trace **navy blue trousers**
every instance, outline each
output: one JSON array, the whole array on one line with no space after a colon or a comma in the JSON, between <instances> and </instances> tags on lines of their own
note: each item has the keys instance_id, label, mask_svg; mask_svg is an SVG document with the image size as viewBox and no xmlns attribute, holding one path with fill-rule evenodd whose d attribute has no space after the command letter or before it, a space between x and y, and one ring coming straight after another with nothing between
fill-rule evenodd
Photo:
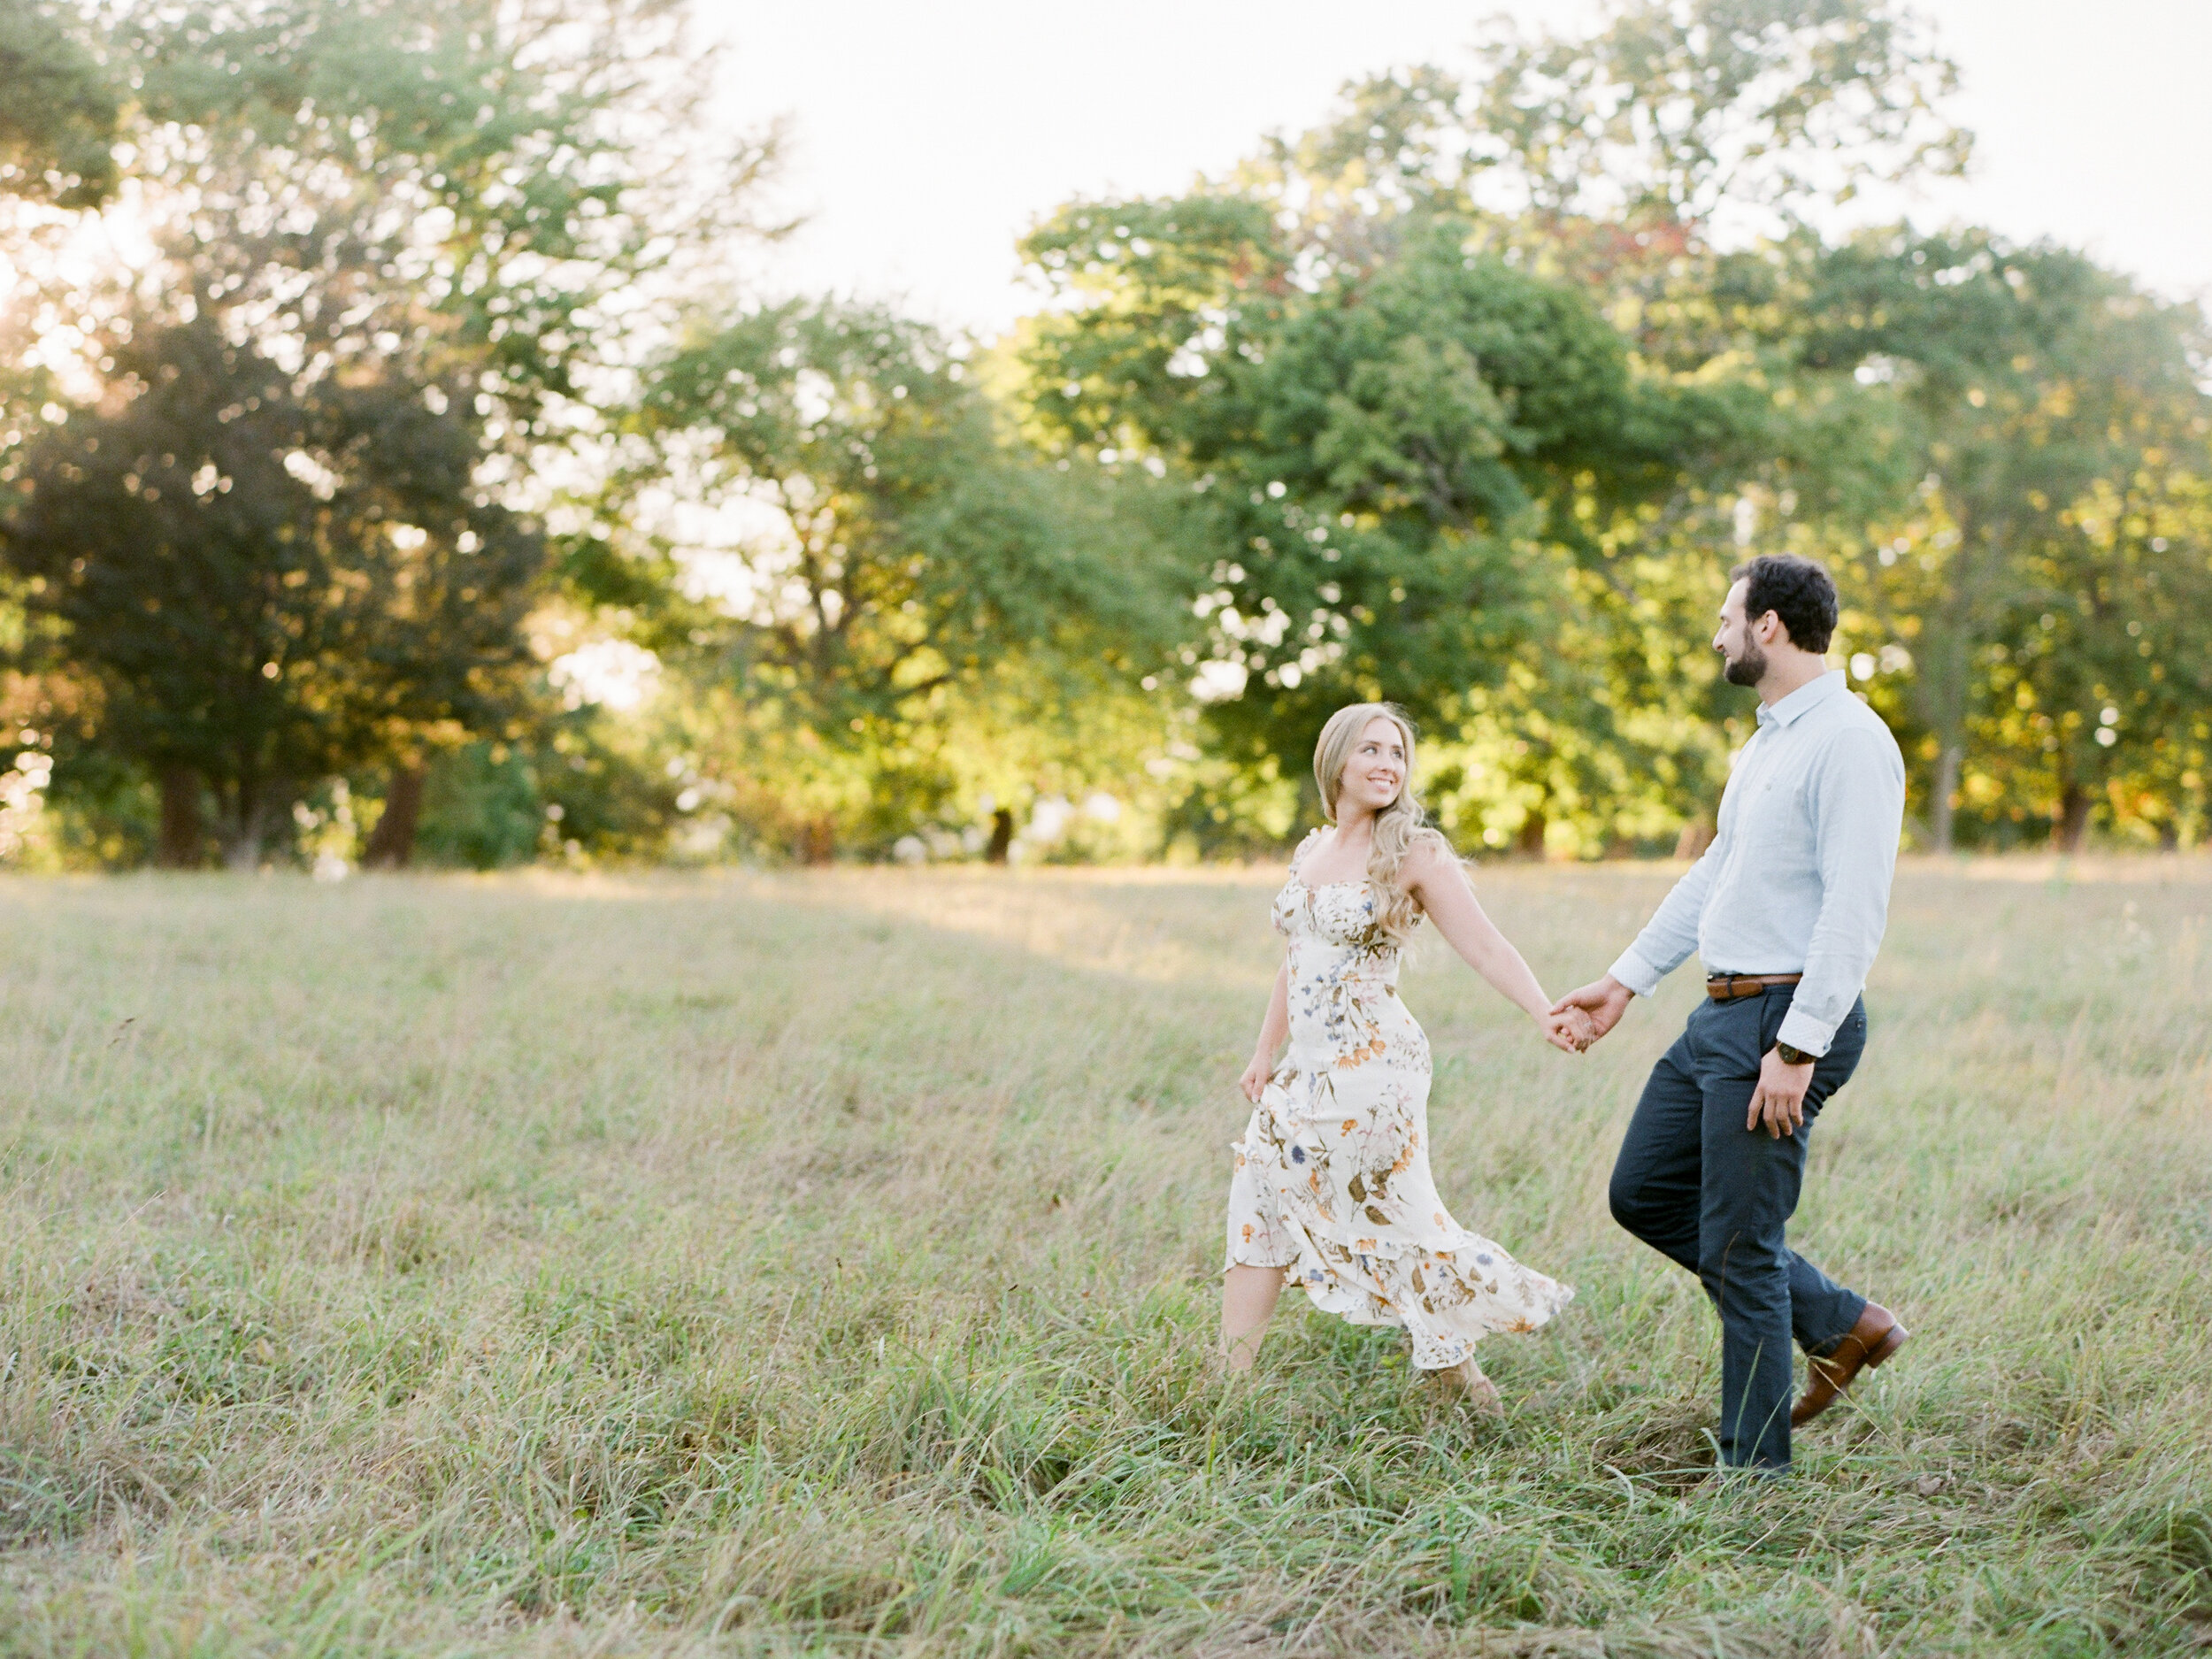
<instances>
[{"instance_id":1,"label":"navy blue trousers","mask_svg":"<svg viewBox=\"0 0 2212 1659\"><path fill-rule=\"evenodd\" d=\"M1794 987L1777 986L1759 996L1701 1003L1647 1080L1617 1160L1609 1194L1612 1214L1623 1227L1698 1276L1722 1321L1723 1371L1720 1448L1724 1464L1780 1471L1790 1464L1791 1339L1815 1357L1831 1353L1858 1321L1866 1298L1834 1282L1786 1246L1784 1232L1799 1200L1809 1137L1821 1105L1852 1076L1864 1048L1867 1025L1863 1000L1855 1003L1815 1068L1800 1129L1779 1140L1745 1125L1762 1063L1790 1006Z\"/></svg>"}]
</instances>

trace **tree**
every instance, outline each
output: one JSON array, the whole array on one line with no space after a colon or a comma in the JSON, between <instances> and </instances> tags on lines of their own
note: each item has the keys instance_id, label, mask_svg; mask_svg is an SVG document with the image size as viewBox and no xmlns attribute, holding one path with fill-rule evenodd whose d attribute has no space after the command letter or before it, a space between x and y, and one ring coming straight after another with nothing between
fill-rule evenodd
<instances>
[{"instance_id":1,"label":"tree","mask_svg":"<svg viewBox=\"0 0 2212 1659\"><path fill-rule=\"evenodd\" d=\"M1040 415L1078 452L1150 456L1183 480L1219 552L1198 607L1215 627L1214 726L1235 752L1296 777L1318 721L1339 703L1387 694L1432 718L1462 712L1471 690L1504 687L1515 661L1541 663L1559 628L1575 571L1609 559L1601 535L1619 516L1670 498L1688 470L1730 447L1736 426L1729 397L1637 376L1622 340L1580 292L1481 251L1475 227L1445 219L1404 228L1398 253L1370 270L1338 273L1302 287L1281 228L1256 203L1204 195L1176 203L1087 204L1064 210L1029 240L1029 256L1080 303L1039 324L1028 349Z\"/></svg>"},{"instance_id":2,"label":"tree","mask_svg":"<svg viewBox=\"0 0 2212 1659\"><path fill-rule=\"evenodd\" d=\"M2193 432L2185 426L2136 434L2145 453L2132 473L2099 480L2029 548L1998 641L1988 652L1986 700L1976 723L1977 772L2006 787L1993 808L2039 809L2060 850L2079 851L2095 810L2116 827L2132 824L2174 845L2193 773L2200 780L2212 696L2212 523L2207 520L2208 424L2200 412Z\"/></svg>"},{"instance_id":3,"label":"tree","mask_svg":"<svg viewBox=\"0 0 2212 1659\"><path fill-rule=\"evenodd\" d=\"M118 173L112 150L122 115L118 91L72 25L76 20L64 6L29 0L0 0L0 196L16 196L64 208L81 208L101 202L112 188Z\"/></svg>"},{"instance_id":4,"label":"tree","mask_svg":"<svg viewBox=\"0 0 2212 1659\"><path fill-rule=\"evenodd\" d=\"M583 411L611 394L661 319L647 306L726 257L733 239L776 231L757 217L760 185L775 162L775 135L728 133L707 111L717 56L689 40L685 0L217 0L180 9L127 10L111 19L107 37L138 88L136 172L172 241L212 273L241 232L251 253L221 271L221 280L258 285L274 326L296 333L309 349L441 353L440 373L460 368L501 413L493 434L511 442L562 442L588 426ZM347 306L299 313L280 297L302 275L344 271Z\"/></svg>"},{"instance_id":5,"label":"tree","mask_svg":"<svg viewBox=\"0 0 2212 1659\"><path fill-rule=\"evenodd\" d=\"M216 318L224 348L281 372L294 403L326 420L346 397L380 388L395 408L419 396L454 411L444 438L468 447L469 490L514 507L544 504L538 477L603 438L601 408L618 400L664 299L737 235L772 230L749 218L773 139L718 134L702 114L713 59L688 50L677 0L217 0L217 4L104 13L101 50L119 88L138 214L154 228L160 256L139 280L76 281L19 237L13 250L41 279L17 325L45 343L43 370L15 377L17 419L0 429L0 484L27 471L7 450L39 427L32 410L70 401L62 382L113 380L116 357L104 348L135 327L163 342L187 340L196 320ZM413 705L384 681L375 732L342 751L392 771L386 806L367 851L379 861L405 862L426 762L465 735L432 668L432 690ZM82 338L73 374L56 368L51 342ZM280 493L268 512L280 522L293 510Z\"/></svg>"},{"instance_id":6,"label":"tree","mask_svg":"<svg viewBox=\"0 0 2212 1659\"><path fill-rule=\"evenodd\" d=\"M986 696L1022 674L1098 678L1127 687L1147 670L1179 611L1140 487L1109 495L1085 475L1062 474L1003 442L964 365L931 331L874 308L799 303L699 324L684 344L649 368L636 427L654 443L646 477L673 477L681 494L723 509L737 534L718 549L740 572L733 617L704 634L723 680L740 688L754 787L787 802L803 855L826 859L841 829L897 833L893 820L928 811L951 785L941 740L954 700Z\"/></svg>"},{"instance_id":7,"label":"tree","mask_svg":"<svg viewBox=\"0 0 2212 1659\"><path fill-rule=\"evenodd\" d=\"M2047 246L2016 248L1978 231L1929 236L1870 232L1814 260L1799 342L1805 366L1859 383L1890 411L1882 453L1841 451L1830 459L1911 485L1878 506L1854 497L1855 580L1895 647L1910 654L1909 699L1935 747L1928 795L1934 846L1952 846L1978 720L1990 732L2000 696L2018 700L2020 670L2032 662L2047 701L2070 675L2079 681L2050 715L2082 729L2049 751L2062 761L2050 810L2064 841L2078 841L2092 778L2115 759L2090 735L2118 690L2091 665L2101 657L2165 666L2191 654L2178 636L2145 656L2125 627L2163 613L2160 571L2173 593L2193 590L2194 573L2180 537L2154 550L2120 526L2146 522L2131 503L2170 471L2201 465L2208 399L2198 386L2201 322L2193 309L2160 303L2076 252Z\"/></svg>"},{"instance_id":8,"label":"tree","mask_svg":"<svg viewBox=\"0 0 2212 1659\"><path fill-rule=\"evenodd\" d=\"M1763 229L1779 228L1812 200L1847 201L1870 182L1894 183L1961 172L1971 142L1939 107L1956 87L1956 69L1935 50L1925 25L1900 0L1632 0L1588 35L1492 34L1479 50L1479 79L1454 111L1473 167L1506 173L1508 187L1541 218L1598 218L1632 227L1655 222L1710 227L1724 214L1770 214Z\"/></svg>"},{"instance_id":9,"label":"tree","mask_svg":"<svg viewBox=\"0 0 2212 1659\"><path fill-rule=\"evenodd\" d=\"M1737 545L1746 491L1786 498L1781 449L1796 425L1771 393L1791 360L1776 338L1788 259L1747 242L1870 182L1956 170L1967 141L1938 108L1954 73L1907 12L1886 0L1656 0L1616 6L1594 32L1570 36L1489 32L1469 74L1416 66L1348 85L1338 116L1305 135L1271 141L1229 179L1171 202L1071 203L1025 246L1066 303L1034 324L1026 353L1039 430L1077 454L1148 457L1186 482L1219 551L1200 603L1215 625L1213 679L1210 730L1244 764L1297 777L1310 727L1329 703L1387 687L1429 715L1443 805L1534 849L1563 817L1582 849L1664 839L1719 779L1712 677L1695 649Z\"/></svg>"},{"instance_id":10,"label":"tree","mask_svg":"<svg viewBox=\"0 0 2212 1659\"><path fill-rule=\"evenodd\" d=\"M1273 138L1228 181L1267 207L1307 279L1364 269L1391 256L1403 227L1445 216L1479 223L1494 251L1517 250L1532 269L1587 288L1647 360L1688 371L1744 342L1735 288L1745 275L1762 287L1758 239L1788 232L1814 204L1846 202L1867 186L1958 173L1971 139L1940 112L1957 75L1915 17L1892 0L1623 0L1589 32L1525 34L1499 20L1479 35L1471 73L1420 65L1348 84L1336 117L1295 139Z\"/></svg>"},{"instance_id":11,"label":"tree","mask_svg":"<svg viewBox=\"0 0 2212 1659\"><path fill-rule=\"evenodd\" d=\"M201 788L213 793L226 861L250 867L304 782L389 757L403 734L441 723L477 726L502 704L503 683L527 657L518 626L542 553L536 534L476 486L481 427L457 400L406 382L302 380L207 318L135 330L115 343L108 406L73 411L38 440L22 463L28 495L0 544L24 584L36 653L88 672L99 691L80 736L143 764L162 782L164 863L198 863Z\"/></svg>"}]
</instances>

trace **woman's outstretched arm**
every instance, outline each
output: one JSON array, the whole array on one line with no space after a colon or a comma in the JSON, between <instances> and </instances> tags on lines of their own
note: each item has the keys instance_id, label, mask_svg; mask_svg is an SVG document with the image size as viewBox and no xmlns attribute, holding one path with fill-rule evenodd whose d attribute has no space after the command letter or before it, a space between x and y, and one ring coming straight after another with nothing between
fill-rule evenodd
<instances>
[{"instance_id":1,"label":"woman's outstretched arm","mask_svg":"<svg viewBox=\"0 0 2212 1659\"><path fill-rule=\"evenodd\" d=\"M1247 1098L1256 1104L1272 1072L1274 1058L1287 1033L1287 1003L1288 963L1286 956L1276 976L1252 1059L1240 1080L1239 1087Z\"/></svg>"},{"instance_id":2,"label":"woman's outstretched arm","mask_svg":"<svg viewBox=\"0 0 2212 1659\"><path fill-rule=\"evenodd\" d=\"M1403 879L1447 941L1486 981L1538 1023L1547 1039L1566 1052L1581 1052L1572 1010L1554 1015L1550 1000L1519 952L1492 922L1478 901L1458 860L1432 839L1417 846L1407 855Z\"/></svg>"}]
</instances>

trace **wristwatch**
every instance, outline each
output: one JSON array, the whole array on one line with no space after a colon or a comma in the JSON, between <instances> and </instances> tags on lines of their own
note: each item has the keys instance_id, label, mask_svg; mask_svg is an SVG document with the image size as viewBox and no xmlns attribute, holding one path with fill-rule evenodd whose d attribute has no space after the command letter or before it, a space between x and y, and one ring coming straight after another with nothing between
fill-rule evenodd
<instances>
[{"instance_id":1,"label":"wristwatch","mask_svg":"<svg viewBox=\"0 0 2212 1659\"><path fill-rule=\"evenodd\" d=\"M1777 1041L1774 1050L1786 1065L1801 1065L1813 1063L1818 1057L1790 1045Z\"/></svg>"}]
</instances>

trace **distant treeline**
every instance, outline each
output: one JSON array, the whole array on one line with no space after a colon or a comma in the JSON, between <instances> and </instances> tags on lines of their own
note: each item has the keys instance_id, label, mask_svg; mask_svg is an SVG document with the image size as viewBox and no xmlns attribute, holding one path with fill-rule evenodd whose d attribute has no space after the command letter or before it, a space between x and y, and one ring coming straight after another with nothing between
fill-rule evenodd
<instances>
[{"instance_id":1,"label":"distant treeline","mask_svg":"<svg viewBox=\"0 0 2212 1659\"><path fill-rule=\"evenodd\" d=\"M1888 0L1624 0L1587 35L1492 34L1458 70L1417 66L1348 86L1335 119L1177 198L1070 202L1021 244L1053 301L1002 341L973 343L841 298L768 304L724 286L744 242L775 238L775 129L718 130L705 100L713 70L675 0L251 0L154 8L0 1L0 860L30 867L695 858L1217 856L1271 848L1314 811L1305 753L1330 707L1380 695L1419 719L1430 801L1463 846L1582 857L1696 845L1747 718L1704 644L1732 564L1757 550L1826 560L1847 597L1837 659L1900 737L1912 769L1911 834L1924 847L2201 841L2212 726L2212 431L2204 319L2063 248L1899 225L1847 230L1858 202L1965 165L1969 140L1944 114L1954 75L1911 12Z\"/></svg>"}]
</instances>

